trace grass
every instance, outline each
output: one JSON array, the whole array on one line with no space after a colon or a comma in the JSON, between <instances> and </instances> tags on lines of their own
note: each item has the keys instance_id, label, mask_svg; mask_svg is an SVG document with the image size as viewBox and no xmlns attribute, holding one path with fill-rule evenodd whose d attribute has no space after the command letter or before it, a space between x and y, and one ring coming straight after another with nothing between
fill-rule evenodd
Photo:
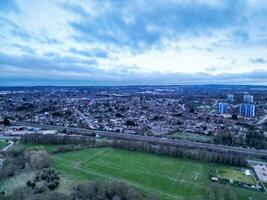
<instances>
[{"instance_id":1,"label":"grass","mask_svg":"<svg viewBox=\"0 0 267 200\"><path fill-rule=\"evenodd\" d=\"M247 176L244 174L244 170L241 170L240 168L228 166L222 165L218 165L220 166L216 166L215 171L217 172L215 172L218 177L223 178L229 179L230 178L235 181L237 181L249 184L254 184L255 186L255 179L253 175Z\"/></svg>"},{"instance_id":2,"label":"grass","mask_svg":"<svg viewBox=\"0 0 267 200\"><path fill-rule=\"evenodd\" d=\"M18 187L25 186L27 181L33 179L34 175L35 175L35 171L30 171L32 172L27 171L25 172L20 173L15 176L5 178L5 179L0 181L0 191L5 191L7 195L10 195L14 189Z\"/></svg>"},{"instance_id":3,"label":"grass","mask_svg":"<svg viewBox=\"0 0 267 200\"><path fill-rule=\"evenodd\" d=\"M239 169L231 166L214 164L186 159L181 159L164 156L109 148L93 148L84 150L70 152L51 155L52 159L52 164L61 174L61 182L58 191L68 194L71 190L73 184L95 180L121 180L126 181L144 193L152 193L164 200L206 200L208 196L207 191L212 185L210 178L211 171L218 169L223 174L235 177L240 177L236 173ZM248 200L251 198L257 200L265 200L267 196L266 193L259 192L232 186L230 187L237 195L237 200ZM51 152L56 149L59 145L43 145L21 144L17 144L15 148L25 148L29 149L34 148L42 149ZM15 188L16 182L20 183L26 180L22 178L17 179L17 176L9 178L4 184L0 184L0 190L4 185L8 192ZM219 184L218 186L222 191L225 196L227 193L228 185Z\"/></svg>"},{"instance_id":4,"label":"grass","mask_svg":"<svg viewBox=\"0 0 267 200\"><path fill-rule=\"evenodd\" d=\"M207 199L207 190L211 185L210 176L211 164L202 162L184 159L180 159L143 153L107 148L93 148L79 151L64 153L53 155L53 166L60 171L62 175L76 181L87 181L99 179L104 180L114 179L124 180L146 193L153 193L160 197L160 199L170 199L203 200ZM232 187L238 195L238 199L243 200L253 197L253 199L261 200L266 199L266 194L236 187ZM225 188L228 186L220 185L221 188ZM215 165L215 167L219 167L221 165Z\"/></svg>"},{"instance_id":5,"label":"grass","mask_svg":"<svg viewBox=\"0 0 267 200\"><path fill-rule=\"evenodd\" d=\"M6 147L9 143L4 140L0 140L0 150L1 150Z\"/></svg>"}]
</instances>

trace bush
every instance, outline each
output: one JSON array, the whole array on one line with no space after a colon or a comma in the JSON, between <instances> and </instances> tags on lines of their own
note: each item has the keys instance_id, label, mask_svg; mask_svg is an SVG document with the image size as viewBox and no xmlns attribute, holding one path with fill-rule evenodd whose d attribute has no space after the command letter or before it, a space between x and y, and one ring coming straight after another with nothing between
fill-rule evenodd
<instances>
[{"instance_id":1,"label":"bush","mask_svg":"<svg viewBox=\"0 0 267 200\"><path fill-rule=\"evenodd\" d=\"M39 194L44 192L48 189L44 186L46 185L40 185L42 186L35 187L34 192L34 194L38 194L39 192Z\"/></svg>"},{"instance_id":2,"label":"bush","mask_svg":"<svg viewBox=\"0 0 267 200\"><path fill-rule=\"evenodd\" d=\"M74 192L71 195L73 199L87 200L104 199L112 199L136 200L140 200L144 199L141 194L136 191L135 189L124 182L109 182L107 183L96 181L93 182L84 184L80 184L74 188Z\"/></svg>"},{"instance_id":3,"label":"bush","mask_svg":"<svg viewBox=\"0 0 267 200\"><path fill-rule=\"evenodd\" d=\"M57 147L57 149L53 151L52 150L52 154L61 153L73 151L78 150L84 149L85 148L84 146L70 145L64 145L66 146L61 146Z\"/></svg>"},{"instance_id":4,"label":"bush","mask_svg":"<svg viewBox=\"0 0 267 200\"><path fill-rule=\"evenodd\" d=\"M47 184L43 182L38 184L33 190L28 187L22 187L16 188L11 196L10 200L34 200L69 200L73 199L80 200L98 200L96 199L103 200L158 200L158 198L154 196L144 197L126 182L105 182L95 181L93 182L80 184L75 186L71 195L67 196L52 190L56 189L60 183L55 180ZM52 169L42 170L39 175L44 172L56 172ZM29 180L28 182L29 186L30 184Z\"/></svg>"},{"instance_id":5,"label":"bush","mask_svg":"<svg viewBox=\"0 0 267 200\"><path fill-rule=\"evenodd\" d=\"M28 161L29 163L29 167L33 169L41 169L46 168L50 166L50 158L47 152L45 151L29 151L25 153L25 157Z\"/></svg>"},{"instance_id":6,"label":"bush","mask_svg":"<svg viewBox=\"0 0 267 200\"><path fill-rule=\"evenodd\" d=\"M57 188L59 184L60 183L56 180L53 181L46 186L51 190L53 190Z\"/></svg>"},{"instance_id":7,"label":"bush","mask_svg":"<svg viewBox=\"0 0 267 200\"><path fill-rule=\"evenodd\" d=\"M10 122L9 119L5 118L4 117L3 124L5 126L10 126Z\"/></svg>"},{"instance_id":8,"label":"bush","mask_svg":"<svg viewBox=\"0 0 267 200\"><path fill-rule=\"evenodd\" d=\"M127 120L125 124L127 126L136 126L136 123L134 121L128 120Z\"/></svg>"},{"instance_id":9,"label":"bush","mask_svg":"<svg viewBox=\"0 0 267 200\"><path fill-rule=\"evenodd\" d=\"M8 158L5 160L4 161L2 168L0 172L0 179L1 179L5 178L9 176L13 176L16 170L16 160L12 158Z\"/></svg>"},{"instance_id":10,"label":"bush","mask_svg":"<svg viewBox=\"0 0 267 200\"><path fill-rule=\"evenodd\" d=\"M30 187L35 188L36 184L33 180L33 182L29 180L26 182L26 185Z\"/></svg>"},{"instance_id":11,"label":"bush","mask_svg":"<svg viewBox=\"0 0 267 200\"><path fill-rule=\"evenodd\" d=\"M59 184L59 176L56 171L52 168L47 168L37 173L34 179L34 182L38 183L38 185L42 185L47 188L51 190L53 190L57 188Z\"/></svg>"}]
</instances>

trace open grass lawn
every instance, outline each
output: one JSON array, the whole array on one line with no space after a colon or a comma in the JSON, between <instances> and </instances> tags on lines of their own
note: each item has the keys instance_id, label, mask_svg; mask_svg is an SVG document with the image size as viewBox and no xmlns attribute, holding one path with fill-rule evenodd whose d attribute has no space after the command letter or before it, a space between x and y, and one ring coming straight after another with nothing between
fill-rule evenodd
<instances>
[{"instance_id":1,"label":"open grass lawn","mask_svg":"<svg viewBox=\"0 0 267 200\"><path fill-rule=\"evenodd\" d=\"M94 148L90 149L53 155L53 166L60 171L62 175L76 181L86 181L98 179L106 180L111 179L123 180L127 181L134 186L144 192L156 194L161 199L207 200L207 190L211 185L210 176L211 164L198 161L187 160L149 154L109 148ZM232 187L236 192L240 200L247 200L251 197L258 200L266 200L267 198L266 193L257 192L236 187ZM227 185L220 185L219 187L227 188Z\"/></svg>"},{"instance_id":2,"label":"open grass lawn","mask_svg":"<svg viewBox=\"0 0 267 200\"><path fill-rule=\"evenodd\" d=\"M1 150L6 147L9 143L4 140L0 140L0 150Z\"/></svg>"},{"instance_id":3,"label":"open grass lawn","mask_svg":"<svg viewBox=\"0 0 267 200\"><path fill-rule=\"evenodd\" d=\"M216 175L221 178L225 178L228 179L230 178L236 181L237 181L250 184L254 184L256 183L255 179L253 175L249 176L246 176L243 171L239 168L229 166L219 165L220 166L216 166L215 171L216 169Z\"/></svg>"}]
</instances>

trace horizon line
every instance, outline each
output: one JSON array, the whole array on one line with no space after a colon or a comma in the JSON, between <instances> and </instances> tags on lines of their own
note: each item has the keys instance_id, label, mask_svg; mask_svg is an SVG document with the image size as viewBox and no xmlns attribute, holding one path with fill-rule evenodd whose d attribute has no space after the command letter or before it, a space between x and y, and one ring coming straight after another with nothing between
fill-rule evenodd
<instances>
[{"instance_id":1,"label":"horizon line","mask_svg":"<svg viewBox=\"0 0 267 200\"><path fill-rule=\"evenodd\" d=\"M117 84L111 85L113 84L102 85L98 84L92 85L54 85L47 84L49 85L0 85L0 87L122 87L141 86L246 86L267 87L267 85L261 84L241 84L243 83L235 84L216 84L212 83L214 84Z\"/></svg>"}]
</instances>

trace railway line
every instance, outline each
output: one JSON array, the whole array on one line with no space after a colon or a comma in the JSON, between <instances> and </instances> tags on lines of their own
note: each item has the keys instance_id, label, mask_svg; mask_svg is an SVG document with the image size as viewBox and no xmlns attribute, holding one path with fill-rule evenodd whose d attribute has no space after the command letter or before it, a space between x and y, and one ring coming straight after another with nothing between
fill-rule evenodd
<instances>
[{"instance_id":1,"label":"railway line","mask_svg":"<svg viewBox=\"0 0 267 200\"><path fill-rule=\"evenodd\" d=\"M178 146L188 148L205 150L225 153L236 154L242 154L246 156L253 156L260 157L267 156L267 150L259 150L248 148L237 147L222 145L206 143L188 141L172 139L154 137L150 136L137 135L121 133L106 131L88 129L80 128L69 127L65 127L50 125L46 125L34 123L24 122L12 122L12 125L19 126L25 126L34 127L46 130L57 130L60 132L65 131L70 134L75 134L91 136L96 134L102 137L117 139L127 139L137 141L145 141L151 143L169 145L174 146Z\"/></svg>"}]
</instances>

